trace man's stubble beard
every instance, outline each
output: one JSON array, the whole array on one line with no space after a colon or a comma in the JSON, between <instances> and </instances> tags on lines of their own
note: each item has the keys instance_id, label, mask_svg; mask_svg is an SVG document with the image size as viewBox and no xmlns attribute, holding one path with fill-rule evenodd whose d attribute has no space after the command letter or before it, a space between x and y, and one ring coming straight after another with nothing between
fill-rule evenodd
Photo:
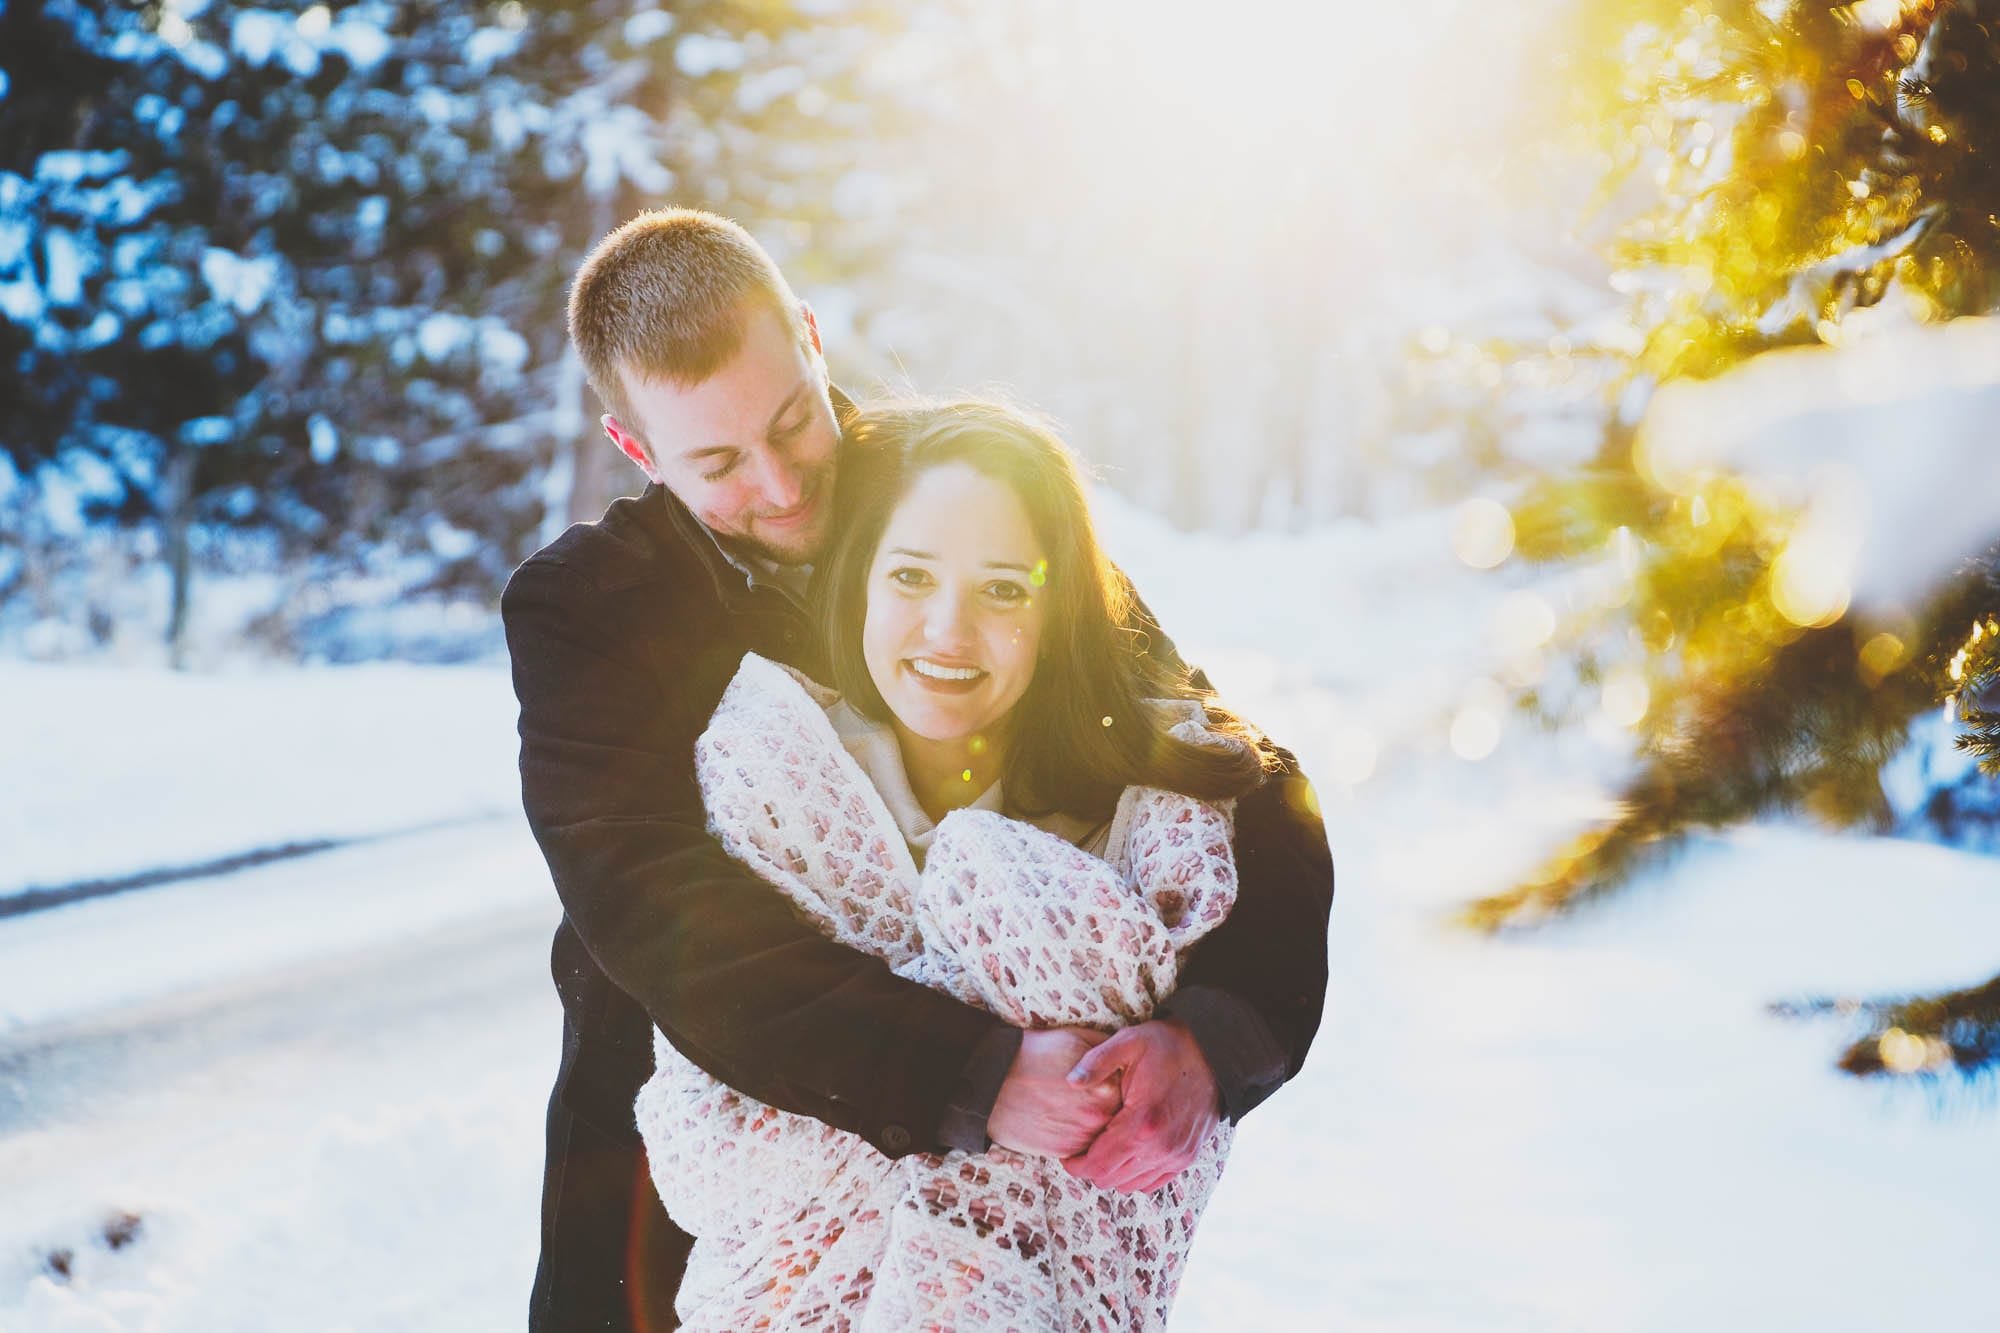
<instances>
[{"instance_id":1,"label":"man's stubble beard","mask_svg":"<svg viewBox=\"0 0 2000 1333\"><path fill-rule=\"evenodd\" d=\"M756 537L757 523L753 519L748 532L734 538L735 543L755 556L782 565L808 565L817 563L828 551L835 529L836 471L837 463L831 461L824 466L814 484L815 530L802 536L802 549L777 546Z\"/></svg>"}]
</instances>

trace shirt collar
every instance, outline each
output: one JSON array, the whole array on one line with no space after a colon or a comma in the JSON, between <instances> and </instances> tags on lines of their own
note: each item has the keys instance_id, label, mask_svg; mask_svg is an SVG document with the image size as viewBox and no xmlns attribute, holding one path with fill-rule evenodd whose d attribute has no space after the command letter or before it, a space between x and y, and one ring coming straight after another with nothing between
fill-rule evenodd
<instances>
[{"instance_id":1,"label":"shirt collar","mask_svg":"<svg viewBox=\"0 0 2000 1333\"><path fill-rule=\"evenodd\" d=\"M750 552L719 536L704 525L702 529L722 559L742 576L749 589L774 588L802 603L814 567L809 564L784 564Z\"/></svg>"}]
</instances>

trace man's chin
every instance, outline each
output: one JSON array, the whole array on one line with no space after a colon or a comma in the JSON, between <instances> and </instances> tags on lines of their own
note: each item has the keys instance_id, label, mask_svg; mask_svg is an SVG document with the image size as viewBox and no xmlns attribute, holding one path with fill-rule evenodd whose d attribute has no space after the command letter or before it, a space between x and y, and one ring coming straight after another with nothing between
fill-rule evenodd
<instances>
[{"instance_id":1,"label":"man's chin","mask_svg":"<svg viewBox=\"0 0 2000 1333\"><path fill-rule=\"evenodd\" d=\"M780 534L760 529L744 543L763 558L784 565L812 564L822 555L830 532L830 526L823 517L808 529Z\"/></svg>"}]
</instances>

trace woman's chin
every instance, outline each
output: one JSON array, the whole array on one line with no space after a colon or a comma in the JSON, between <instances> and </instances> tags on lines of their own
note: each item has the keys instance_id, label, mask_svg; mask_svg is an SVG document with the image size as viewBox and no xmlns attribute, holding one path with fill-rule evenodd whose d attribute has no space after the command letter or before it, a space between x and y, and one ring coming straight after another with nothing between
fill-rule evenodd
<instances>
[{"instance_id":1,"label":"woman's chin","mask_svg":"<svg viewBox=\"0 0 2000 1333\"><path fill-rule=\"evenodd\" d=\"M931 707L896 708L891 706L902 731L912 738L938 746L967 745L986 733L979 720L957 711L947 712Z\"/></svg>"},{"instance_id":2,"label":"woman's chin","mask_svg":"<svg viewBox=\"0 0 2000 1333\"><path fill-rule=\"evenodd\" d=\"M944 721L919 716L913 719L907 718L903 719L904 730L914 737L935 745L955 745L967 743L978 734L978 730L958 721Z\"/></svg>"},{"instance_id":3,"label":"woman's chin","mask_svg":"<svg viewBox=\"0 0 2000 1333\"><path fill-rule=\"evenodd\" d=\"M897 679L888 690L876 685L901 735L907 740L938 747L971 747L975 755L984 748L981 742L993 740L1017 701L994 700L991 690L982 690L969 695L952 695Z\"/></svg>"}]
</instances>

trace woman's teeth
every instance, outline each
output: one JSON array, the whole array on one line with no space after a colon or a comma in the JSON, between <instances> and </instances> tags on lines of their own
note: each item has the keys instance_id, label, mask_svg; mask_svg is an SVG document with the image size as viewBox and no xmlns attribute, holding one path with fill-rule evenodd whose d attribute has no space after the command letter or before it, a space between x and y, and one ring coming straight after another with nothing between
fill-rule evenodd
<instances>
[{"instance_id":1,"label":"woman's teeth","mask_svg":"<svg viewBox=\"0 0 2000 1333\"><path fill-rule=\"evenodd\" d=\"M909 666L917 674L933 679L947 681L968 681L977 679L984 674L980 669L971 667L947 667L932 663L922 659L909 659Z\"/></svg>"}]
</instances>

